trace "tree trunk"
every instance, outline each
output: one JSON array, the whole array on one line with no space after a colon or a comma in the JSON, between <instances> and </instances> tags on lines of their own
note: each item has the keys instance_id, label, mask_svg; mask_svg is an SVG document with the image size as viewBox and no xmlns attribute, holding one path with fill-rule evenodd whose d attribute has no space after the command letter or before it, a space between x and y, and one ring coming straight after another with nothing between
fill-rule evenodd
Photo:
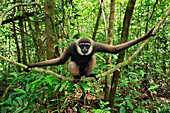
<instances>
[{"instance_id":1,"label":"tree trunk","mask_svg":"<svg viewBox=\"0 0 170 113\"><path fill-rule=\"evenodd\" d=\"M17 51L17 59L18 63L21 63L21 55L19 46L18 42L18 38L16 33L16 29L14 20L14 16L16 9L15 11L15 7L13 10L12 19L13 27L14 35L13 35L15 39L15 43ZM21 72L21 67L19 66L17 66L18 72ZM14 3L16 3L16 0L14 0Z\"/></svg>"},{"instance_id":2,"label":"tree trunk","mask_svg":"<svg viewBox=\"0 0 170 113\"><path fill-rule=\"evenodd\" d=\"M108 36L108 45L113 45L113 35L112 37L113 33L113 28L114 14L115 4L115 0L111 0L110 13L109 21ZM109 101L110 86L110 75L109 75L105 77L105 93L104 97L105 101ZM106 63L109 64L111 63L111 60L112 54L110 54L109 59L106 60Z\"/></svg>"},{"instance_id":3,"label":"tree trunk","mask_svg":"<svg viewBox=\"0 0 170 113\"><path fill-rule=\"evenodd\" d=\"M22 56L22 60L23 64L27 64L26 55L25 41L24 32L23 20L21 18L19 21L19 26L21 34L21 44L22 48L21 49L23 53ZM19 6L18 9L19 11L24 12L20 9L23 9L21 7L23 6ZM18 1L21 3L22 3L22 0Z\"/></svg>"},{"instance_id":4,"label":"tree trunk","mask_svg":"<svg viewBox=\"0 0 170 113\"><path fill-rule=\"evenodd\" d=\"M46 37L47 53L47 59L50 59L55 58L55 51L56 53L55 48L56 43L57 45L58 39L56 33L54 18L54 14L55 0L45 0L44 3L45 3L44 7L47 12L49 13L49 17L47 14L46 16L45 23L46 33ZM57 54L57 58L59 55L59 54ZM58 53L58 49L57 52Z\"/></svg>"},{"instance_id":5,"label":"tree trunk","mask_svg":"<svg viewBox=\"0 0 170 113\"><path fill-rule=\"evenodd\" d=\"M40 57L38 50L39 52L38 48L38 44L36 43L38 43L35 37L35 33L34 30L31 25L29 17L27 17L27 20L30 32L31 32L31 37L32 37L35 48L36 53L35 51L37 61L36 59L34 62L39 62L40 60L39 55Z\"/></svg>"},{"instance_id":6,"label":"tree trunk","mask_svg":"<svg viewBox=\"0 0 170 113\"><path fill-rule=\"evenodd\" d=\"M96 35L99 24L101 15L102 14L102 10L103 6L102 8L103 0L101 0L100 8L99 11L98 16L94 30L92 39L95 40Z\"/></svg>"},{"instance_id":7,"label":"tree trunk","mask_svg":"<svg viewBox=\"0 0 170 113\"><path fill-rule=\"evenodd\" d=\"M156 5L158 2L158 0L156 0L155 4L154 4L152 12L149 18L150 7L148 7L148 16L147 14L148 19L146 23L145 31L145 35L148 31L148 29L149 23L153 15L155 10L154 10ZM146 78L148 78L149 70L149 63L150 65L149 61L149 57L147 56L149 56L147 53L146 57L145 70L144 79L145 79L149 80ZM148 46L147 44L146 49L148 52L149 45ZM144 62L145 62L145 61L144 60Z\"/></svg>"},{"instance_id":8,"label":"tree trunk","mask_svg":"<svg viewBox=\"0 0 170 113\"><path fill-rule=\"evenodd\" d=\"M129 30L130 21L132 16L133 11L136 0L129 0L128 3L126 10L125 16L124 19L123 28L121 36L121 43L123 43L127 42ZM111 87L109 99L109 103L111 108L112 108L112 112L114 112L114 111L113 107L114 109L115 98L116 90L118 82L118 79L121 71L115 71L113 75L112 81L111 83ZM118 57L117 64L123 62L125 53L125 51L122 51L119 55Z\"/></svg>"}]
</instances>

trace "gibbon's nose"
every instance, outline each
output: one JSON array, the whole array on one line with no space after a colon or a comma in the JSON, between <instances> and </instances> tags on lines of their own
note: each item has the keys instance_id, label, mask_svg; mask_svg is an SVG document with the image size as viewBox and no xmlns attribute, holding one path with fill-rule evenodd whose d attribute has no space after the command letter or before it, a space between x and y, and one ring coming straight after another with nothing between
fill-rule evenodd
<instances>
[{"instance_id":1,"label":"gibbon's nose","mask_svg":"<svg viewBox=\"0 0 170 113\"><path fill-rule=\"evenodd\" d=\"M85 47L82 49L82 53L87 53L88 51L89 50Z\"/></svg>"}]
</instances>

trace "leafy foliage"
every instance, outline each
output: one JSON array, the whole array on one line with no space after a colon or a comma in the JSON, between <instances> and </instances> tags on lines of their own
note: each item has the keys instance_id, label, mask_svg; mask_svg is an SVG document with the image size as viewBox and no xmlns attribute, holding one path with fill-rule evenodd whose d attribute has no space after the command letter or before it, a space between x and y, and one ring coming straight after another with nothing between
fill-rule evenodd
<instances>
[{"instance_id":1,"label":"leafy foliage","mask_svg":"<svg viewBox=\"0 0 170 113\"><path fill-rule=\"evenodd\" d=\"M66 112L70 110L74 111L78 111L80 107L82 113L90 111L96 113L109 113L111 108L108 107L108 102L103 102L104 88L104 78L102 78L97 81L89 81L89 80L78 83L60 80L52 75L47 75L43 73L30 72L30 73L19 71L17 66L11 64L0 59L0 111L3 113L8 112L17 113L21 112L25 113L30 112ZM169 38L168 38L170 30L169 26L170 20L168 16L168 18L155 37L141 53L135 59L132 63L122 69L117 90L117 94L115 98L116 102L114 112L127 113L136 113L140 112L144 113L155 112L166 113L170 111L168 94L169 76L168 77L169 69ZM92 37L93 32L97 17L100 4L98 0L87 0L83 1L79 0L63 0L64 2L60 1L56 1L54 15L55 23L58 37L54 37L54 40L58 40L58 43L54 46L59 47L59 53L61 54L66 46L72 41L82 37ZM46 50L45 23L45 14L38 8L36 8L39 28L40 30L40 38L38 38L34 25L35 25L35 17L33 16L28 17L29 19L24 18L24 33L26 45L27 57L26 55L28 63L38 62L36 54L36 45L43 45L41 51ZM139 37L145 34L146 30L146 23L152 11L153 6L156 1L140 0L136 3L132 18L129 35L129 40ZM0 43L1 55L9 58L17 62L18 55L16 45L16 38L14 35L13 21L2 25L0 28ZM115 7L115 14L113 34L113 44L116 45L120 43L121 31L123 23L123 17L125 13L125 9L127 4L127 0L117 0ZM149 22L148 29L152 28L162 17L168 8L169 3L166 1L158 0L158 4L156 5L154 14ZM117 55L112 55L112 64L107 65L104 60L109 57L109 54L97 53L97 63L94 72L99 74L105 71L107 67L114 67L117 59ZM106 35L104 29L104 17L101 17L100 22L95 40L98 42L107 43ZM56 66L53 70L61 75L70 77L71 75L67 70L67 65L60 66ZM10 6L14 5L14 0L2 0L0 8L0 14ZM103 9L106 20L106 26L108 27L109 10L110 2L105 1L103 5ZM21 45L21 32L18 24L20 20L15 20L16 33L19 45ZM139 46L139 43L138 45L127 50L125 60L127 60ZM23 8L25 12L32 12L36 10L31 6ZM11 11L2 19L4 20L12 18L13 11ZM84 91L86 93L83 101L84 105L82 106L80 101ZM16 8L14 16L22 15L22 13ZM45 60L47 52L44 52L40 60ZM43 8L44 1L42 0L38 0ZM20 46L21 56L23 55L21 47ZM36 41L32 38L35 37Z\"/></svg>"}]
</instances>

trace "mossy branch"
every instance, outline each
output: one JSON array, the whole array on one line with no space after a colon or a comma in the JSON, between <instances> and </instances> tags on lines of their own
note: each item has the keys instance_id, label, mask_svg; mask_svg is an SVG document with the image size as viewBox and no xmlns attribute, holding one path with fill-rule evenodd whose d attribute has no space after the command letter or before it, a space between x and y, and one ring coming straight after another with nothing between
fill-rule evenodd
<instances>
[{"instance_id":1,"label":"mossy branch","mask_svg":"<svg viewBox=\"0 0 170 113\"><path fill-rule=\"evenodd\" d=\"M73 78L67 77L65 77L61 75L57 74L50 70L46 70L41 68L31 68L31 70L40 72L44 72L48 74L53 75L58 78L68 81L73 81ZM1 55L0 54L0 58L6 61L15 65L20 66L24 68L27 68L27 66L23 64L13 61Z\"/></svg>"}]
</instances>

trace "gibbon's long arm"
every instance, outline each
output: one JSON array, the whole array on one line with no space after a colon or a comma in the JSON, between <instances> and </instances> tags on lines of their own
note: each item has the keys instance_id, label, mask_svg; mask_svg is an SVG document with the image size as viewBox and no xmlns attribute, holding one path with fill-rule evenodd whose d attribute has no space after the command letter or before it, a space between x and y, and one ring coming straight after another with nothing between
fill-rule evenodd
<instances>
[{"instance_id":1,"label":"gibbon's long arm","mask_svg":"<svg viewBox=\"0 0 170 113\"><path fill-rule=\"evenodd\" d=\"M69 44L63 53L59 58L55 58L50 60L40 62L28 65L27 69L28 68L37 67L46 66L59 65L63 64L68 60L71 55L70 46L72 44Z\"/></svg>"},{"instance_id":2,"label":"gibbon's long arm","mask_svg":"<svg viewBox=\"0 0 170 113\"><path fill-rule=\"evenodd\" d=\"M155 36L155 34L152 34L152 32L154 28L151 30L146 34L142 37L135 39L131 41L129 41L125 43L115 46L113 46L101 43L95 42L94 41L94 46L95 52L100 52L111 53L116 54L134 45L150 37L151 36Z\"/></svg>"}]
</instances>

